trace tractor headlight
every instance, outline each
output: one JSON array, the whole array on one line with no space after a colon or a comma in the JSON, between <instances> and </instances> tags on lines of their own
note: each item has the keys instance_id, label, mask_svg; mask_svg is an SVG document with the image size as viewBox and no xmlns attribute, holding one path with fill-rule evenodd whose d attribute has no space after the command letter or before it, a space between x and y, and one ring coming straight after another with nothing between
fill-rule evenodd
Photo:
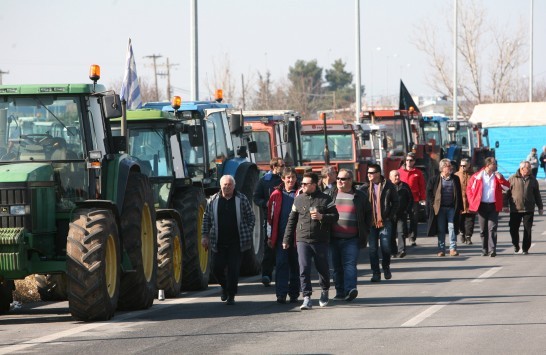
<instances>
[{"instance_id":1,"label":"tractor headlight","mask_svg":"<svg viewBox=\"0 0 546 355\"><path fill-rule=\"evenodd\" d=\"M22 205L13 205L15 206L10 206L10 214L13 215L22 215L29 214L30 212L30 206Z\"/></svg>"}]
</instances>

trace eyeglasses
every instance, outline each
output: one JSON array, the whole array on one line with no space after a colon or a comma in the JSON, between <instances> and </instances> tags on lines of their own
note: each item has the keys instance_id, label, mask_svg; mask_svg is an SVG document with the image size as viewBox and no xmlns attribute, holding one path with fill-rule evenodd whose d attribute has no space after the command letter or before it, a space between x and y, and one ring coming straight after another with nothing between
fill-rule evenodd
<instances>
[{"instance_id":1,"label":"eyeglasses","mask_svg":"<svg viewBox=\"0 0 546 355\"><path fill-rule=\"evenodd\" d=\"M348 177L337 177L336 179L339 181L345 181L351 179Z\"/></svg>"},{"instance_id":2,"label":"eyeglasses","mask_svg":"<svg viewBox=\"0 0 546 355\"><path fill-rule=\"evenodd\" d=\"M306 183L302 182L301 185L304 186L310 185L314 183L312 182Z\"/></svg>"},{"instance_id":3,"label":"eyeglasses","mask_svg":"<svg viewBox=\"0 0 546 355\"><path fill-rule=\"evenodd\" d=\"M367 174L373 174L378 173L378 171L368 171Z\"/></svg>"}]
</instances>

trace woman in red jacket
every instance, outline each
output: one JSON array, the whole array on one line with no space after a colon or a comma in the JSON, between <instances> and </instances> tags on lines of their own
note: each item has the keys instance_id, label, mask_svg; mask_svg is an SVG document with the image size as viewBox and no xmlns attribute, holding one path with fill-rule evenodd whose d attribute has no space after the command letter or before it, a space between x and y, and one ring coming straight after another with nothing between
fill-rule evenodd
<instances>
[{"instance_id":1,"label":"woman in red jacket","mask_svg":"<svg viewBox=\"0 0 546 355\"><path fill-rule=\"evenodd\" d=\"M469 211L478 212L478 219L480 230L480 235L482 242L482 256L496 257L498 215L503 207L503 199L502 190L509 190L510 184L497 170L497 163L494 157L489 157L485 159L485 167L473 175L470 179L467 186L467 197L469 204Z\"/></svg>"}]
</instances>

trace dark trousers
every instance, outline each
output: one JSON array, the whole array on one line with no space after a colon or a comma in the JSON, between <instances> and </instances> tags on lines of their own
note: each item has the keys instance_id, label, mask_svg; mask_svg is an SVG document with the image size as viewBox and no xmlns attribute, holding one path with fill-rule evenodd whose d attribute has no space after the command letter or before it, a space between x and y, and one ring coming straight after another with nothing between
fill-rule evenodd
<instances>
[{"instance_id":1,"label":"dark trousers","mask_svg":"<svg viewBox=\"0 0 546 355\"><path fill-rule=\"evenodd\" d=\"M417 237L418 228L419 216L419 210L420 208L419 201L414 201L414 203L411 211L408 216L409 218L409 232L411 235L411 241L415 241Z\"/></svg>"},{"instance_id":2,"label":"dark trousers","mask_svg":"<svg viewBox=\"0 0 546 355\"><path fill-rule=\"evenodd\" d=\"M213 272L222 289L226 291L229 296L233 296L237 294L239 273L241 264L242 255L239 243L233 243L233 244L226 246L217 245L217 252L213 252L213 263L214 267Z\"/></svg>"},{"instance_id":3,"label":"dark trousers","mask_svg":"<svg viewBox=\"0 0 546 355\"><path fill-rule=\"evenodd\" d=\"M329 244L325 242L313 243L299 242L298 240L297 247L300 275L301 290L304 297L312 295L311 272L311 263L314 258L315 267L319 275L319 284L322 290L328 290L330 286L329 254Z\"/></svg>"},{"instance_id":4,"label":"dark trousers","mask_svg":"<svg viewBox=\"0 0 546 355\"><path fill-rule=\"evenodd\" d=\"M467 237L471 237L472 236L474 232L475 222L475 217L476 217L475 213L464 213L460 215L460 234L463 236Z\"/></svg>"},{"instance_id":5,"label":"dark trousers","mask_svg":"<svg viewBox=\"0 0 546 355\"><path fill-rule=\"evenodd\" d=\"M268 220L265 220L264 227L263 225L265 238L264 241L264 253L261 266L262 272L262 276L268 276L272 281L272 274L275 267L276 259L276 251L274 248L270 248L267 243L268 239L267 232L266 234L267 229L266 225ZM281 239L284 232L282 230ZM266 211L264 215L267 215L267 211Z\"/></svg>"},{"instance_id":6,"label":"dark trousers","mask_svg":"<svg viewBox=\"0 0 546 355\"><path fill-rule=\"evenodd\" d=\"M497 239L498 213L495 207L495 203L487 203L481 202L478 211L478 219L480 230L480 235L482 242L482 252L485 253L492 252L496 252Z\"/></svg>"},{"instance_id":7,"label":"dark trousers","mask_svg":"<svg viewBox=\"0 0 546 355\"><path fill-rule=\"evenodd\" d=\"M391 251L391 255L397 255L398 253L406 250L406 243L405 238L408 234L407 225L406 220L407 222L407 214L404 214L403 217L398 218L393 221L392 226L393 228L391 234L391 239L390 243Z\"/></svg>"},{"instance_id":8,"label":"dark trousers","mask_svg":"<svg viewBox=\"0 0 546 355\"><path fill-rule=\"evenodd\" d=\"M282 242L278 241L276 248L276 267L275 278L276 296L284 296L288 295L292 298L296 298L299 296L300 288L300 281L299 264L297 250L294 246L287 249L282 249Z\"/></svg>"},{"instance_id":9,"label":"dark trousers","mask_svg":"<svg viewBox=\"0 0 546 355\"><path fill-rule=\"evenodd\" d=\"M523 251L527 252L531 245L531 236L532 228L534 217L534 212L521 213L517 212L511 212L509 222L510 233L513 245L519 249L519 243L520 239L519 234L519 230L522 220L523 222L523 238L522 247Z\"/></svg>"}]
</instances>

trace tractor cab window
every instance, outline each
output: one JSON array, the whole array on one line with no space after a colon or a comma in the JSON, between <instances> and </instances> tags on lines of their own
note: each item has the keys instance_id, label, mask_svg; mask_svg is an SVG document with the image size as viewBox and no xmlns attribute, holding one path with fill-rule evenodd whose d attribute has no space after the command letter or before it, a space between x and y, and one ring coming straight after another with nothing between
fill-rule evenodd
<instances>
[{"instance_id":1,"label":"tractor cab window","mask_svg":"<svg viewBox=\"0 0 546 355\"><path fill-rule=\"evenodd\" d=\"M330 157L330 161L339 161L354 160L354 146L352 136L352 134L346 134L338 133L336 134L328 134L328 145ZM306 135L302 136L302 157L304 161L324 161L324 136L319 134L313 134L311 135Z\"/></svg>"},{"instance_id":2,"label":"tractor cab window","mask_svg":"<svg viewBox=\"0 0 546 355\"><path fill-rule=\"evenodd\" d=\"M271 145L269 133L266 131L253 131L253 137L257 145L257 151L254 155L256 163L259 164L269 164L271 157Z\"/></svg>"},{"instance_id":3,"label":"tractor cab window","mask_svg":"<svg viewBox=\"0 0 546 355\"><path fill-rule=\"evenodd\" d=\"M231 135L229 127L227 123L227 114L222 110L221 112L214 112L208 115L206 121L207 122L206 127L207 139L209 146L209 157L211 162L218 160L224 160L234 156L233 145L231 138Z\"/></svg>"},{"instance_id":4,"label":"tractor cab window","mask_svg":"<svg viewBox=\"0 0 546 355\"><path fill-rule=\"evenodd\" d=\"M150 177L172 177L173 175L171 159L167 159L166 150L169 149L169 143L163 133L163 129L155 129L149 128L135 129L133 128L129 130L129 154L138 159L143 173Z\"/></svg>"}]
</instances>

